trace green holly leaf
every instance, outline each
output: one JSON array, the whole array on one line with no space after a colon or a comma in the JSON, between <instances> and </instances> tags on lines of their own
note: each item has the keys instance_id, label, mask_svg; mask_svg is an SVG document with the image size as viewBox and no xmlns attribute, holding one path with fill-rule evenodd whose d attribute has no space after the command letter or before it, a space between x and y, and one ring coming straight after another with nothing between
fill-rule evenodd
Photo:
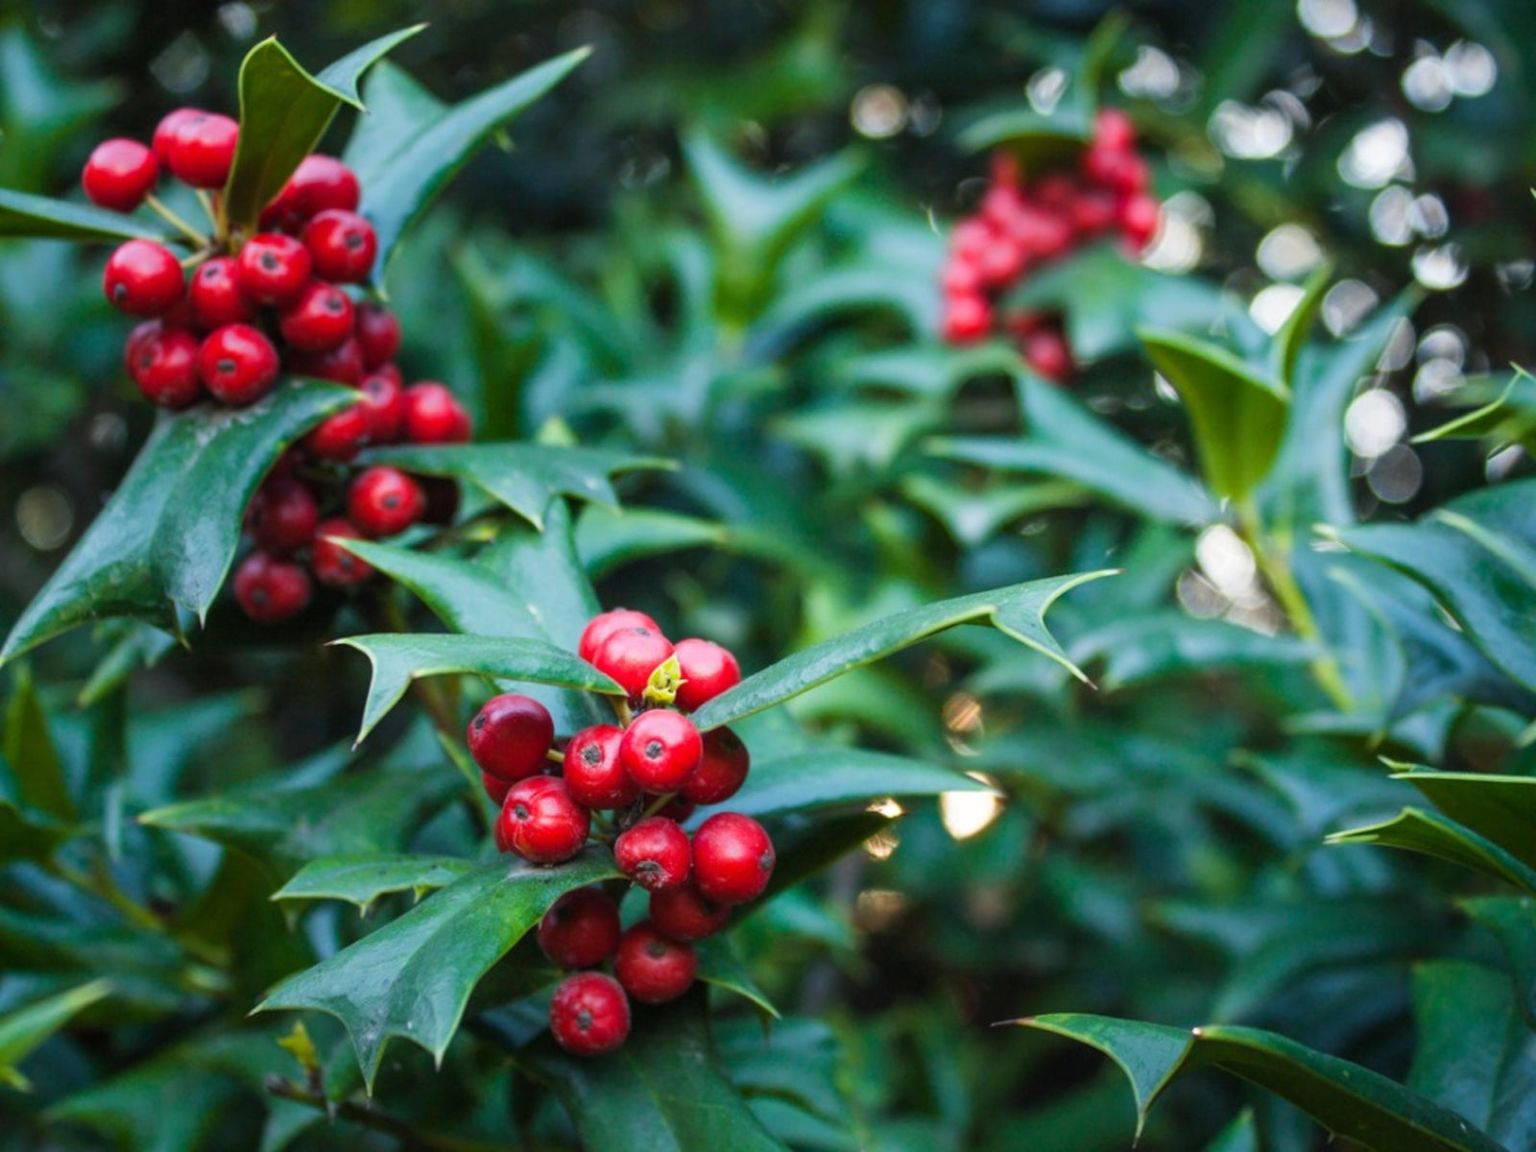
<instances>
[{"instance_id":1,"label":"green holly leaf","mask_svg":"<svg viewBox=\"0 0 1536 1152\"><path fill-rule=\"evenodd\" d=\"M67 822L75 817L75 806L48 720L36 690L30 668L23 664L14 671L12 692L6 708L0 742L0 783L4 784L8 798L43 815Z\"/></svg>"},{"instance_id":2,"label":"green holly leaf","mask_svg":"<svg viewBox=\"0 0 1536 1152\"><path fill-rule=\"evenodd\" d=\"M91 206L22 193L0 188L0 238L28 238L65 240L83 243L114 242L136 239L164 240L162 236L147 222L134 217Z\"/></svg>"},{"instance_id":3,"label":"green holly leaf","mask_svg":"<svg viewBox=\"0 0 1536 1152\"><path fill-rule=\"evenodd\" d=\"M958 771L904 757L852 747L820 744L753 763L744 787L730 800L730 809L757 817L851 806L862 807L879 799L933 796L948 792L989 791L989 786Z\"/></svg>"},{"instance_id":4,"label":"green holly leaf","mask_svg":"<svg viewBox=\"0 0 1536 1152\"><path fill-rule=\"evenodd\" d=\"M1527 893L1536 894L1536 871L1493 842L1460 824L1437 813L1406 807L1395 818L1375 824L1330 834L1325 841L1330 844L1371 844L1397 848L1432 856L1484 873L1521 888Z\"/></svg>"},{"instance_id":5,"label":"green holly leaf","mask_svg":"<svg viewBox=\"0 0 1536 1152\"><path fill-rule=\"evenodd\" d=\"M1301 665L1317 656L1317 647L1294 637L1266 635L1222 620L1193 618L1174 609L1113 620L1076 638L1070 651L1073 660L1083 665L1099 659L1104 661L1100 682L1105 689L1121 689L1175 675L1202 676L1221 668L1269 668Z\"/></svg>"},{"instance_id":6,"label":"green holly leaf","mask_svg":"<svg viewBox=\"0 0 1536 1152\"><path fill-rule=\"evenodd\" d=\"M703 982L738 995L755 1005L764 1016L778 1019L780 1014L762 990L757 986L728 936L717 935L700 941L695 945L698 962L697 978Z\"/></svg>"},{"instance_id":7,"label":"green holly leaf","mask_svg":"<svg viewBox=\"0 0 1536 1152\"><path fill-rule=\"evenodd\" d=\"M443 888L475 870L471 861L453 857L376 853L362 855L328 856L310 861L270 898L275 901L339 900L354 904L364 915L381 895L411 890L419 897L426 892Z\"/></svg>"},{"instance_id":8,"label":"green holly leaf","mask_svg":"<svg viewBox=\"0 0 1536 1152\"><path fill-rule=\"evenodd\" d=\"M1493 935L1505 958L1515 998L1529 1028L1536 1033L1536 901L1529 897L1480 897L1460 902L1460 906L1470 917Z\"/></svg>"},{"instance_id":9,"label":"green holly leaf","mask_svg":"<svg viewBox=\"0 0 1536 1152\"><path fill-rule=\"evenodd\" d=\"M34 1050L52 1035L66 1026L73 1017L111 994L112 986L107 980L97 980L31 1003L0 1016L0 1082L25 1091L30 1087L18 1066Z\"/></svg>"},{"instance_id":10,"label":"green holly leaf","mask_svg":"<svg viewBox=\"0 0 1536 1152\"><path fill-rule=\"evenodd\" d=\"M1536 869L1536 778L1455 772L1441 772L1417 768L1394 774L1394 779L1406 780L1449 817L1497 844L1531 868Z\"/></svg>"}]
</instances>

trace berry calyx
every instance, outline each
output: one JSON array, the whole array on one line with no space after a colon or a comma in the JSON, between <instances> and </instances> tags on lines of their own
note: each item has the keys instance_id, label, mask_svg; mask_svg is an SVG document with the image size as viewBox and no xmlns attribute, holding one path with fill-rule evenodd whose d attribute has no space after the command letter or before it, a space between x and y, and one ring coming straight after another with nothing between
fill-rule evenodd
<instances>
[{"instance_id":1,"label":"berry calyx","mask_svg":"<svg viewBox=\"0 0 1536 1152\"><path fill-rule=\"evenodd\" d=\"M659 816L652 816L640 821L615 838L613 848L615 861L620 870L635 883L648 891L654 892L678 886L687 881L691 867L691 853L687 834L672 820Z\"/></svg>"},{"instance_id":2,"label":"berry calyx","mask_svg":"<svg viewBox=\"0 0 1536 1152\"><path fill-rule=\"evenodd\" d=\"M251 300L259 304L282 307L294 302L304 290L311 278L311 260L307 249L293 237L278 233L266 232L253 235L240 250L238 258L239 281L242 289Z\"/></svg>"},{"instance_id":3,"label":"berry calyx","mask_svg":"<svg viewBox=\"0 0 1536 1152\"><path fill-rule=\"evenodd\" d=\"M678 941L693 942L716 934L728 924L731 914L730 907L706 900L692 883L652 892L649 901L649 918L656 928L666 936Z\"/></svg>"},{"instance_id":4,"label":"berry calyx","mask_svg":"<svg viewBox=\"0 0 1536 1152\"><path fill-rule=\"evenodd\" d=\"M499 845L534 863L555 864L570 859L580 851L590 832L590 813L570 798L563 781L551 776L533 776L517 782L507 793L496 827L496 838Z\"/></svg>"},{"instance_id":5,"label":"berry calyx","mask_svg":"<svg viewBox=\"0 0 1536 1152\"><path fill-rule=\"evenodd\" d=\"M315 273L322 278L335 283L359 282L366 280L372 268L377 251L377 238L371 223L350 210L328 209L317 213L303 229L302 238L312 260Z\"/></svg>"},{"instance_id":6,"label":"berry calyx","mask_svg":"<svg viewBox=\"0 0 1536 1152\"><path fill-rule=\"evenodd\" d=\"M191 276L187 290L188 298L194 320L201 329L210 330L227 324L248 322L256 319L257 309L241 288L237 261L231 257L216 257L203 262Z\"/></svg>"},{"instance_id":7,"label":"berry calyx","mask_svg":"<svg viewBox=\"0 0 1536 1152\"><path fill-rule=\"evenodd\" d=\"M760 823L742 814L725 812L709 817L698 827L693 840L694 883L702 896L713 902L729 905L745 903L758 897L765 889L772 874L776 859L772 841Z\"/></svg>"},{"instance_id":8,"label":"berry calyx","mask_svg":"<svg viewBox=\"0 0 1536 1152\"><path fill-rule=\"evenodd\" d=\"M505 780L514 782L542 772L548 767L547 755L554 741L554 723L548 708L530 697L514 693L495 696L479 710L468 726L467 740L471 756L482 771Z\"/></svg>"},{"instance_id":9,"label":"berry calyx","mask_svg":"<svg viewBox=\"0 0 1536 1152\"><path fill-rule=\"evenodd\" d=\"M158 178L159 164L153 151L138 141L125 138L112 138L98 145L91 153L82 171L82 185L88 199L98 207L127 213L137 208L153 188Z\"/></svg>"},{"instance_id":10,"label":"berry calyx","mask_svg":"<svg viewBox=\"0 0 1536 1152\"><path fill-rule=\"evenodd\" d=\"M394 359L400 348L402 336L400 321L390 310L376 304L366 303L357 307L356 330L366 369L372 370Z\"/></svg>"},{"instance_id":11,"label":"berry calyx","mask_svg":"<svg viewBox=\"0 0 1536 1152\"><path fill-rule=\"evenodd\" d=\"M589 662L618 683L631 699L638 699L643 695L653 671L672 655L672 644L654 628L642 624L625 626L609 631L592 655Z\"/></svg>"},{"instance_id":12,"label":"berry calyx","mask_svg":"<svg viewBox=\"0 0 1536 1152\"><path fill-rule=\"evenodd\" d=\"M168 167L176 177L194 188L219 189L225 185L234 159L238 140L239 127L236 121L226 116L204 112L194 112L178 120L173 130L167 134L165 142L165 158ZM160 129L156 130L156 148L160 142Z\"/></svg>"},{"instance_id":13,"label":"berry calyx","mask_svg":"<svg viewBox=\"0 0 1536 1152\"><path fill-rule=\"evenodd\" d=\"M125 365L141 394L152 403L174 410L189 406L202 396L203 388L198 369L199 342L192 334L182 329L167 327L160 321L148 321L136 327L125 346Z\"/></svg>"},{"instance_id":14,"label":"berry calyx","mask_svg":"<svg viewBox=\"0 0 1536 1152\"><path fill-rule=\"evenodd\" d=\"M419 520L424 506L424 497L417 483L400 470L386 466L375 466L365 470L353 480L348 493L348 517L365 535L376 539L395 535Z\"/></svg>"},{"instance_id":15,"label":"berry calyx","mask_svg":"<svg viewBox=\"0 0 1536 1152\"><path fill-rule=\"evenodd\" d=\"M630 997L643 1003L658 1004L678 998L693 985L697 971L697 957L693 945L671 939L661 934L650 922L641 922L625 932L620 939L615 957L615 973L619 982Z\"/></svg>"},{"instance_id":16,"label":"berry calyx","mask_svg":"<svg viewBox=\"0 0 1536 1152\"><path fill-rule=\"evenodd\" d=\"M628 807L640 798L640 789L630 778L622 762L620 751L624 730L610 725L598 725L579 732L571 738L564 752L563 775L572 798L586 807L599 810L609 810Z\"/></svg>"},{"instance_id":17,"label":"berry calyx","mask_svg":"<svg viewBox=\"0 0 1536 1152\"><path fill-rule=\"evenodd\" d=\"M338 517L322 521L316 528L310 556L311 567L316 579L328 587L342 588L360 585L372 577L375 569L334 540L341 539L362 539L362 534L348 521Z\"/></svg>"},{"instance_id":18,"label":"berry calyx","mask_svg":"<svg viewBox=\"0 0 1536 1152\"><path fill-rule=\"evenodd\" d=\"M679 641L673 649L679 664L682 681L677 691L675 702L678 707L686 711L695 711L710 700L738 684L741 679L740 666L733 654L722 646L707 640L690 638Z\"/></svg>"},{"instance_id":19,"label":"berry calyx","mask_svg":"<svg viewBox=\"0 0 1536 1152\"><path fill-rule=\"evenodd\" d=\"M314 495L304 483L291 477L279 475L268 479L257 492L249 508L248 527L257 547L272 553L288 553L303 547L313 539L319 522L319 510Z\"/></svg>"},{"instance_id":20,"label":"berry calyx","mask_svg":"<svg viewBox=\"0 0 1536 1152\"><path fill-rule=\"evenodd\" d=\"M335 349L351 336L354 326L354 307L349 297L336 286L312 280L280 315L279 328L284 341L297 351L324 352Z\"/></svg>"},{"instance_id":21,"label":"berry calyx","mask_svg":"<svg viewBox=\"0 0 1536 1152\"><path fill-rule=\"evenodd\" d=\"M266 394L276 381L279 370L278 354L272 344L260 330L245 324L229 324L216 329L204 339L199 354L199 369L203 382L211 394L227 404L242 406L252 403Z\"/></svg>"},{"instance_id":22,"label":"berry calyx","mask_svg":"<svg viewBox=\"0 0 1536 1152\"><path fill-rule=\"evenodd\" d=\"M593 1056L611 1052L622 1046L630 1031L630 1009L627 997L619 982L603 973L583 972L568 977L557 986L550 1005L551 1032L558 1044L573 1055Z\"/></svg>"},{"instance_id":23,"label":"berry calyx","mask_svg":"<svg viewBox=\"0 0 1536 1152\"><path fill-rule=\"evenodd\" d=\"M467 412L450 390L441 383L429 381L415 384L404 390L404 438L411 443L422 444L463 442L470 439L472 432L471 422Z\"/></svg>"},{"instance_id":24,"label":"berry calyx","mask_svg":"<svg viewBox=\"0 0 1536 1152\"><path fill-rule=\"evenodd\" d=\"M121 311L131 315L150 317L164 314L183 298L184 279L181 267L175 255L163 245L147 240L130 240L119 246L108 259L103 273L103 290L108 300Z\"/></svg>"},{"instance_id":25,"label":"berry calyx","mask_svg":"<svg viewBox=\"0 0 1536 1152\"><path fill-rule=\"evenodd\" d=\"M310 599L311 587L309 576L299 565L258 550L247 557L236 571L233 583L235 597L240 607L249 618L259 623L272 624L289 619L303 611Z\"/></svg>"},{"instance_id":26,"label":"berry calyx","mask_svg":"<svg viewBox=\"0 0 1536 1152\"><path fill-rule=\"evenodd\" d=\"M566 893L544 914L537 931L537 942L547 958L561 967L577 969L594 967L612 955L618 946L621 934L619 912L614 900L601 889L588 887Z\"/></svg>"},{"instance_id":27,"label":"berry calyx","mask_svg":"<svg viewBox=\"0 0 1536 1152\"><path fill-rule=\"evenodd\" d=\"M578 654L581 659L590 662L601 644L610 633L624 627L646 627L660 635L662 630L653 619L645 613L634 610L619 608L601 613L591 619L582 632L578 646Z\"/></svg>"},{"instance_id":28,"label":"berry calyx","mask_svg":"<svg viewBox=\"0 0 1536 1152\"><path fill-rule=\"evenodd\" d=\"M699 766L681 785L682 796L697 804L706 805L717 804L733 796L746 780L750 766L750 756L746 745L727 726L708 731L703 737L703 750Z\"/></svg>"}]
</instances>

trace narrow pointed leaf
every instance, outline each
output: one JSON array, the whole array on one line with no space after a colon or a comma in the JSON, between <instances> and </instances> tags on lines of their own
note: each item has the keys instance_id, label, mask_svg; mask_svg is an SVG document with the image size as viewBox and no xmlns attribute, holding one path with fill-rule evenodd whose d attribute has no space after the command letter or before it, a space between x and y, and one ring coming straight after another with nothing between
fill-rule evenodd
<instances>
[{"instance_id":1,"label":"narrow pointed leaf","mask_svg":"<svg viewBox=\"0 0 1536 1152\"><path fill-rule=\"evenodd\" d=\"M407 891L420 893L445 887L475 870L475 865L470 861L455 857L378 854L321 857L307 864L270 898L274 901L340 900L353 904L365 912L381 895Z\"/></svg>"},{"instance_id":2,"label":"narrow pointed leaf","mask_svg":"<svg viewBox=\"0 0 1536 1152\"><path fill-rule=\"evenodd\" d=\"M728 936L713 936L700 941L695 945L698 961L698 979L711 985L733 993L749 1001L768 1017L779 1019L780 1013L754 981Z\"/></svg>"},{"instance_id":3,"label":"narrow pointed leaf","mask_svg":"<svg viewBox=\"0 0 1536 1152\"><path fill-rule=\"evenodd\" d=\"M1529 897L1480 897L1460 902L1462 909L1475 921L1493 935L1503 953L1514 995L1529 1028L1536 1033L1536 901Z\"/></svg>"},{"instance_id":4,"label":"narrow pointed leaf","mask_svg":"<svg viewBox=\"0 0 1536 1152\"><path fill-rule=\"evenodd\" d=\"M1326 838L1329 844L1376 844L1425 854L1481 872L1521 888L1527 893L1536 894L1536 872L1493 842L1438 813L1408 808L1392 819L1376 824L1335 833Z\"/></svg>"},{"instance_id":5,"label":"narrow pointed leaf","mask_svg":"<svg viewBox=\"0 0 1536 1152\"><path fill-rule=\"evenodd\" d=\"M97 980L44 998L0 1016L0 1082L10 1081L14 1085L25 1087L26 1082L17 1067L29 1054L81 1012L111 994L112 986L107 980Z\"/></svg>"},{"instance_id":6,"label":"narrow pointed leaf","mask_svg":"<svg viewBox=\"0 0 1536 1152\"><path fill-rule=\"evenodd\" d=\"M21 664L13 677L13 688L5 710L3 731L0 735L0 785L8 781L14 785L14 800L44 815L67 821L75 817L75 807L63 766L29 667Z\"/></svg>"},{"instance_id":7,"label":"narrow pointed leaf","mask_svg":"<svg viewBox=\"0 0 1536 1152\"><path fill-rule=\"evenodd\" d=\"M1396 774L1394 778L1404 780L1415 787L1449 817L1492 841L1531 868L1536 869L1536 778L1469 773L1415 770Z\"/></svg>"},{"instance_id":8,"label":"narrow pointed leaf","mask_svg":"<svg viewBox=\"0 0 1536 1152\"><path fill-rule=\"evenodd\" d=\"M0 238L58 239L83 243L114 242L132 239L162 239L156 229L143 220L92 206L51 199L7 189L0 189Z\"/></svg>"},{"instance_id":9,"label":"narrow pointed leaf","mask_svg":"<svg viewBox=\"0 0 1536 1152\"><path fill-rule=\"evenodd\" d=\"M729 809L758 817L854 805L862 807L880 799L941 795L946 792L989 791L988 786L960 772L905 757L850 747L819 745L804 751L753 763L745 785L730 801Z\"/></svg>"}]
</instances>

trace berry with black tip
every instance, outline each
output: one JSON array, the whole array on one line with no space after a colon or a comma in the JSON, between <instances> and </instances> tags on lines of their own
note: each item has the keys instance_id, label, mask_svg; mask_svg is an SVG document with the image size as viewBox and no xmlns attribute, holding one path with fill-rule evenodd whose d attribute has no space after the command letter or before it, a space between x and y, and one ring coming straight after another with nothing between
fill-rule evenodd
<instances>
[{"instance_id":1,"label":"berry with black tip","mask_svg":"<svg viewBox=\"0 0 1536 1152\"><path fill-rule=\"evenodd\" d=\"M281 554L292 552L310 543L319 523L319 510L314 495L306 484L292 476L279 475L268 479L258 490L250 505L247 524L253 540L258 547L269 552Z\"/></svg>"},{"instance_id":2,"label":"berry with black tip","mask_svg":"<svg viewBox=\"0 0 1536 1152\"><path fill-rule=\"evenodd\" d=\"M327 587L340 588L354 587L366 582L374 573L374 568L335 541L347 539L362 539L362 534L348 520L336 517L321 522L316 528L310 554L310 565L316 579ZM503 794L495 797L499 804Z\"/></svg>"},{"instance_id":3,"label":"berry with black tip","mask_svg":"<svg viewBox=\"0 0 1536 1152\"><path fill-rule=\"evenodd\" d=\"M400 321L389 309L373 303L364 303L358 307L356 321L357 337L361 347L366 368L372 370L394 359L400 348L402 336Z\"/></svg>"},{"instance_id":4,"label":"berry with black tip","mask_svg":"<svg viewBox=\"0 0 1536 1152\"><path fill-rule=\"evenodd\" d=\"M704 898L692 883L652 892L649 899L649 916L652 923L665 935L677 941L691 942L706 938L720 932L729 922L732 913L728 906L714 903Z\"/></svg>"},{"instance_id":5,"label":"berry with black tip","mask_svg":"<svg viewBox=\"0 0 1536 1152\"><path fill-rule=\"evenodd\" d=\"M213 396L228 404L240 406L252 403L268 393L278 378L279 360L275 347L260 330L245 324L229 324L216 329L205 338L199 352L199 370L204 384Z\"/></svg>"},{"instance_id":6,"label":"berry with black tip","mask_svg":"<svg viewBox=\"0 0 1536 1152\"><path fill-rule=\"evenodd\" d=\"M295 238L281 233L263 232L254 235L241 247L238 258L239 283L246 296L255 303L282 308L295 301L303 293L311 278L311 259L308 250Z\"/></svg>"},{"instance_id":7,"label":"berry with black tip","mask_svg":"<svg viewBox=\"0 0 1536 1152\"><path fill-rule=\"evenodd\" d=\"M613 899L601 889L589 887L567 892L542 917L537 932L538 944L548 959L561 967L575 969L595 967L613 954L619 944L621 927L618 908Z\"/></svg>"},{"instance_id":8,"label":"berry with black tip","mask_svg":"<svg viewBox=\"0 0 1536 1152\"><path fill-rule=\"evenodd\" d=\"M729 727L720 727L703 734L703 750L699 766L681 785L681 794L689 800L702 805L718 804L734 795L746 780L750 766L750 756L746 746Z\"/></svg>"},{"instance_id":9,"label":"berry with black tip","mask_svg":"<svg viewBox=\"0 0 1536 1152\"><path fill-rule=\"evenodd\" d=\"M413 479L397 469L386 466L373 466L354 477L348 492L348 518L366 535L375 539L396 535L418 520L423 510L424 499L420 488Z\"/></svg>"},{"instance_id":10,"label":"berry with black tip","mask_svg":"<svg viewBox=\"0 0 1536 1152\"><path fill-rule=\"evenodd\" d=\"M189 406L203 396L203 387L198 368L199 343L195 336L183 329L167 327L160 321L148 321L136 327L125 346L125 365L141 394L152 403L173 410Z\"/></svg>"},{"instance_id":11,"label":"berry with black tip","mask_svg":"<svg viewBox=\"0 0 1536 1152\"><path fill-rule=\"evenodd\" d=\"M571 799L562 780L549 776L534 776L518 781L507 793L496 827L496 838L499 845L536 864L556 864L572 858L582 849L590 831L590 812Z\"/></svg>"},{"instance_id":12,"label":"berry with black tip","mask_svg":"<svg viewBox=\"0 0 1536 1152\"><path fill-rule=\"evenodd\" d=\"M726 812L709 817L697 829L693 841L694 884L703 897L716 903L731 905L746 903L760 896L769 882L776 860L772 842L763 826L746 815Z\"/></svg>"},{"instance_id":13,"label":"berry with black tip","mask_svg":"<svg viewBox=\"0 0 1536 1152\"><path fill-rule=\"evenodd\" d=\"M614 1051L623 1045L629 1034L631 1019L628 999L619 982L603 973L583 972L568 977L557 986L550 1007L551 1032L558 1044L573 1055L594 1056Z\"/></svg>"},{"instance_id":14,"label":"berry with black tip","mask_svg":"<svg viewBox=\"0 0 1536 1152\"><path fill-rule=\"evenodd\" d=\"M112 138L98 145L91 153L82 171L82 185L88 199L97 206L120 212L128 212L137 208L154 187L158 177L159 165L154 152L142 143L128 138Z\"/></svg>"},{"instance_id":15,"label":"berry with black tip","mask_svg":"<svg viewBox=\"0 0 1536 1152\"><path fill-rule=\"evenodd\" d=\"M554 742L554 724L550 713L544 705L526 695L507 693L492 698L477 713L468 726L467 741L471 755L481 770L508 781L517 781L545 771L549 766L547 755Z\"/></svg>"},{"instance_id":16,"label":"berry with black tip","mask_svg":"<svg viewBox=\"0 0 1536 1152\"><path fill-rule=\"evenodd\" d=\"M589 808L600 810L627 808L640 798L640 790L624 768L620 754L624 730L611 725L597 725L577 733L568 743L563 757L563 775L572 798Z\"/></svg>"},{"instance_id":17,"label":"berry with black tip","mask_svg":"<svg viewBox=\"0 0 1536 1152\"><path fill-rule=\"evenodd\" d=\"M693 985L697 972L697 955L692 944L669 939L646 920L625 931L619 942L614 965L618 981L630 997L643 1003L656 1004L668 1002L682 996Z\"/></svg>"},{"instance_id":18,"label":"berry with black tip","mask_svg":"<svg viewBox=\"0 0 1536 1152\"><path fill-rule=\"evenodd\" d=\"M679 713L667 710L655 710L640 714L626 729L621 749L623 763L632 780L645 791L660 794L677 791L700 765L703 752L702 738L693 723Z\"/></svg>"},{"instance_id":19,"label":"berry with black tip","mask_svg":"<svg viewBox=\"0 0 1536 1152\"><path fill-rule=\"evenodd\" d=\"M336 347L323 352L310 352L296 351L290 355L290 370L297 375L344 384L354 387L360 386L364 375L364 368L360 349L355 338L349 337Z\"/></svg>"},{"instance_id":20,"label":"berry with black tip","mask_svg":"<svg viewBox=\"0 0 1536 1152\"><path fill-rule=\"evenodd\" d=\"M352 335L354 327L354 307L349 297L336 286L319 281L311 281L291 304L284 309L279 318L279 329L285 342L296 350L307 352L326 352L338 347Z\"/></svg>"},{"instance_id":21,"label":"berry with black tip","mask_svg":"<svg viewBox=\"0 0 1536 1152\"><path fill-rule=\"evenodd\" d=\"M196 325L205 330L211 330L227 324L251 322L257 315L257 308L241 288L238 263L233 257L215 257L204 262L192 273L186 293Z\"/></svg>"},{"instance_id":22,"label":"berry with black tip","mask_svg":"<svg viewBox=\"0 0 1536 1152\"><path fill-rule=\"evenodd\" d=\"M317 275L334 283L352 283L366 280L373 266L377 250L377 236L371 224L356 212L340 209L327 209L315 215L303 229L302 240L310 255Z\"/></svg>"},{"instance_id":23,"label":"berry with black tip","mask_svg":"<svg viewBox=\"0 0 1536 1152\"><path fill-rule=\"evenodd\" d=\"M359 386L362 397L361 403L368 412L370 427L370 442L377 444L388 444L397 441L400 437L404 414L403 390L394 374L376 371L364 377Z\"/></svg>"},{"instance_id":24,"label":"berry with black tip","mask_svg":"<svg viewBox=\"0 0 1536 1152\"><path fill-rule=\"evenodd\" d=\"M235 597L242 610L251 620L265 624L278 623L298 615L308 604L312 592L308 574L296 563L259 551L247 557L236 571L233 583Z\"/></svg>"},{"instance_id":25,"label":"berry with black tip","mask_svg":"<svg viewBox=\"0 0 1536 1152\"><path fill-rule=\"evenodd\" d=\"M687 881L691 868L691 852L687 834L672 820L658 816L645 818L623 832L615 839L613 847L615 861L619 869L636 884L648 891L654 892L678 886Z\"/></svg>"},{"instance_id":26,"label":"berry with black tip","mask_svg":"<svg viewBox=\"0 0 1536 1152\"><path fill-rule=\"evenodd\" d=\"M162 244L145 240L130 240L119 246L108 259L103 274L103 290L108 300L121 311L134 316L152 317L164 315L183 298L185 283L182 269L175 255Z\"/></svg>"}]
</instances>

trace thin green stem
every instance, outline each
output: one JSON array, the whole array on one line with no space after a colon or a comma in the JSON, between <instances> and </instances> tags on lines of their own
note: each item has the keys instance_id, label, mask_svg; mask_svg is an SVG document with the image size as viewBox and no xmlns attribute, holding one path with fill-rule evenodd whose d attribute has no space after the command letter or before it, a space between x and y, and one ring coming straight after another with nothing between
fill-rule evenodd
<instances>
[{"instance_id":1,"label":"thin green stem","mask_svg":"<svg viewBox=\"0 0 1536 1152\"><path fill-rule=\"evenodd\" d=\"M658 813L676 798L676 792L669 792L655 798L650 805L646 807L642 814L642 819L648 818Z\"/></svg>"},{"instance_id":2,"label":"thin green stem","mask_svg":"<svg viewBox=\"0 0 1536 1152\"><path fill-rule=\"evenodd\" d=\"M633 719L633 713L629 706L628 701L621 697L608 697L618 719L621 727L628 727Z\"/></svg>"},{"instance_id":3,"label":"thin green stem","mask_svg":"<svg viewBox=\"0 0 1536 1152\"><path fill-rule=\"evenodd\" d=\"M211 246L210 238L186 221L155 196L149 194L144 201L148 207L179 232L197 248L202 250Z\"/></svg>"}]
</instances>

